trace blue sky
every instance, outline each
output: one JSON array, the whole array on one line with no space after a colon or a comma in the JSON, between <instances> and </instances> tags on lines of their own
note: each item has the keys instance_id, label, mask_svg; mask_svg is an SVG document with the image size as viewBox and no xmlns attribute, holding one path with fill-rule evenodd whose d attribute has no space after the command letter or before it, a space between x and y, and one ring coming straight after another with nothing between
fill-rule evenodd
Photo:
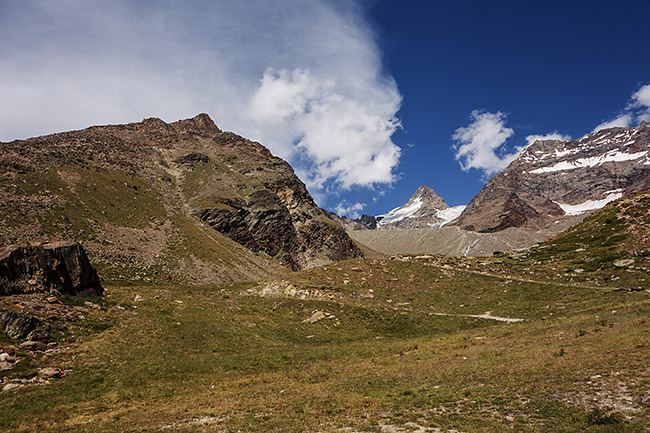
<instances>
[{"instance_id":1,"label":"blue sky","mask_svg":"<svg viewBox=\"0 0 650 433\"><path fill-rule=\"evenodd\" d=\"M454 157L452 136L457 128L468 125L473 110L504 113L505 125L514 131L505 143L506 153L526 144L526 135L555 133L576 138L590 132L602 122L616 118L630 101L632 93L650 82L650 37L647 29L650 22L650 2L638 1L606 2L602 1L555 1L533 2L507 1L488 2L474 1L437 2L418 1L379 1L369 13L378 26L378 40L385 57L385 65L398 84L404 99L399 113L404 128L393 136L394 141L404 149L399 168L404 173L391 194L412 192L421 182L433 188L452 205L466 204L484 184L486 174L478 168L463 172Z\"/></svg>"},{"instance_id":2,"label":"blue sky","mask_svg":"<svg viewBox=\"0 0 650 433\"><path fill-rule=\"evenodd\" d=\"M503 168L534 135L578 138L606 122L630 126L650 117L650 1L564 1L524 2L520 1L340 0L198 0L178 1L0 0L0 141L6 141L101 124L134 122L153 115L169 122L207 112L220 127L259 141L290 162L321 206L353 216L363 213L378 215L404 203L420 184L429 185L451 205L467 204L492 174Z\"/></svg>"}]
</instances>

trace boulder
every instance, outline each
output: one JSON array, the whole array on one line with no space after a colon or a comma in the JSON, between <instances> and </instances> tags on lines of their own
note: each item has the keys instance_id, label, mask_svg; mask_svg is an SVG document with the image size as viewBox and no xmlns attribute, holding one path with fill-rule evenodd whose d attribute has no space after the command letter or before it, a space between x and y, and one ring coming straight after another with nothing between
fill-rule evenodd
<instances>
[{"instance_id":1,"label":"boulder","mask_svg":"<svg viewBox=\"0 0 650 433\"><path fill-rule=\"evenodd\" d=\"M62 373L61 369L49 367L50 368L44 368L39 370L37 375L42 378L49 379L54 378L58 378L62 377Z\"/></svg>"},{"instance_id":2,"label":"boulder","mask_svg":"<svg viewBox=\"0 0 650 433\"><path fill-rule=\"evenodd\" d=\"M66 294L73 294L83 291L92 291L96 294L103 294L103 289L96 271L91 265L83 248L78 242L67 242L56 242L35 246L23 246L11 245L0 248L0 295L32 293L54 289Z\"/></svg>"},{"instance_id":3,"label":"boulder","mask_svg":"<svg viewBox=\"0 0 650 433\"><path fill-rule=\"evenodd\" d=\"M613 265L614 267L618 267L622 268L627 267L634 265L634 259L621 259L613 261Z\"/></svg>"},{"instance_id":4,"label":"boulder","mask_svg":"<svg viewBox=\"0 0 650 433\"><path fill-rule=\"evenodd\" d=\"M31 340L23 343L19 345L19 349L26 350L34 352L35 351L44 351L47 349L47 345L45 343L38 341L31 341Z\"/></svg>"},{"instance_id":5,"label":"boulder","mask_svg":"<svg viewBox=\"0 0 650 433\"><path fill-rule=\"evenodd\" d=\"M22 387L22 385L17 383L8 383L2 387L2 391L9 391Z\"/></svg>"},{"instance_id":6,"label":"boulder","mask_svg":"<svg viewBox=\"0 0 650 433\"><path fill-rule=\"evenodd\" d=\"M47 326L39 327L30 332L27 338L28 340L37 341L48 343L52 335L52 329L49 325Z\"/></svg>"},{"instance_id":7,"label":"boulder","mask_svg":"<svg viewBox=\"0 0 650 433\"><path fill-rule=\"evenodd\" d=\"M0 312L0 329L7 334L7 336L13 339L21 339L26 337L40 325L40 320L32 316L26 314L3 309Z\"/></svg>"}]
</instances>

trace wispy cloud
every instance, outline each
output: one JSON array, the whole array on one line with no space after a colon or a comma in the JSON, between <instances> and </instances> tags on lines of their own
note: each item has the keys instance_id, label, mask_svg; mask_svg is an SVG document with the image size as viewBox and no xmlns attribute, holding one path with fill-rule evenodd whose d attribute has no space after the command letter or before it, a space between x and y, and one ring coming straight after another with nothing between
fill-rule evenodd
<instances>
[{"instance_id":1,"label":"wispy cloud","mask_svg":"<svg viewBox=\"0 0 650 433\"><path fill-rule=\"evenodd\" d=\"M172 121L208 111L220 127L262 142L274 153L289 160L310 187L319 189L390 184L395 178L394 170L399 161L400 150L390 138L400 123L396 116L402 100L395 81L383 71L379 49L358 2L326 0L248 0L242 3L223 0L196 0L191 2L120 0L107 2L28 0L0 3L0 120L0 140L4 141L98 124L130 122L153 116Z\"/></svg>"},{"instance_id":2,"label":"wispy cloud","mask_svg":"<svg viewBox=\"0 0 650 433\"><path fill-rule=\"evenodd\" d=\"M571 137L568 135L561 134L556 131L555 132L543 135L530 135L525 138L528 146L532 144L537 141L551 140L555 140L564 141L569 140Z\"/></svg>"},{"instance_id":3,"label":"wispy cloud","mask_svg":"<svg viewBox=\"0 0 650 433\"><path fill-rule=\"evenodd\" d=\"M624 109L614 118L603 122L596 127L593 131L594 132L604 129L615 127L627 127L634 126L643 121L650 121L650 84L643 86L632 94L630 101Z\"/></svg>"},{"instance_id":4,"label":"wispy cloud","mask_svg":"<svg viewBox=\"0 0 650 433\"><path fill-rule=\"evenodd\" d=\"M335 213L341 216L346 216L355 219L360 217L360 212L365 208L364 204L357 202L353 204L344 201L339 203L335 209Z\"/></svg>"},{"instance_id":5,"label":"wispy cloud","mask_svg":"<svg viewBox=\"0 0 650 433\"><path fill-rule=\"evenodd\" d=\"M634 108L641 109L637 114L637 121L646 121L650 122L650 84L649 84L642 87L632 95L632 103Z\"/></svg>"}]
</instances>

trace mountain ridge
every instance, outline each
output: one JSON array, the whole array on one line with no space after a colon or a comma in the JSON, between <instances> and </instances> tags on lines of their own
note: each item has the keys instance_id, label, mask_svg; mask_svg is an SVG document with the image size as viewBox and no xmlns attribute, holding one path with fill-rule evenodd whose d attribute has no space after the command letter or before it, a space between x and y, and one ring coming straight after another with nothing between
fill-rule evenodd
<instances>
[{"instance_id":1,"label":"mountain ridge","mask_svg":"<svg viewBox=\"0 0 650 433\"><path fill-rule=\"evenodd\" d=\"M470 202L458 219L452 223L470 231L487 232L499 231L509 227L520 227L535 230L546 229L559 222L572 219L577 222L591 211L601 208L609 202L628 194L650 189L650 123L643 122L636 128L617 127L597 131L576 140L540 140L527 147L504 171L493 176L484 187Z\"/></svg>"},{"instance_id":2,"label":"mountain ridge","mask_svg":"<svg viewBox=\"0 0 650 433\"><path fill-rule=\"evenodd\" d=\"M0 144L0 163L3 173L0 183L0 242L6 244L62 240L76 240L83 243L93 261L100 263L103 273L115 278L160 280L166 278L188 283L203 283L258 278L283 272L269 258L274 258L292 270L362 255L360 251L343 231L324 217L291 167L260 144L219 128L206 113L169 124L155 117L123 125L105 125ZM248 245L256 255L230 242L243 240L234 234L233 227L239 227L254 242ZM222 225L212 224L220 213ZM275 228L270 220L283 223Z\"/></svg>"}]
</instances>

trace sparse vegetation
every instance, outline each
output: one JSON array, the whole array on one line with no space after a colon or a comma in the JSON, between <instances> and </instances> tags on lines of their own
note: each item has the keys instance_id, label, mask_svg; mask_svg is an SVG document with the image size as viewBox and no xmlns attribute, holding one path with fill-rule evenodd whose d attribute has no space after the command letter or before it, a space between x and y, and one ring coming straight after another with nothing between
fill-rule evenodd
<instances>
[{"instance_id":1,"label":"sparse vegetation","mask_svg":"<svg viewBox=\"0 0 650 433\"><path fill-rule=\"evenodd\" d=\"M474 270L475 259L405 257L400 260L352 260L288 275L282 284L310 288L311 298L256 293L267 285L281 287L278 282L189 287L110 287L113 301L126 308L106 311L114 326L77 335L71 349L75 359L69 364L72 374L50 385L0 394L0 426L9 431L159 431L344 431L347 427L360 431L378 431L383 426L455 429L462 432L525 431L641 431L649 427L647 388L650 380L645 362L650 330L644 323L650 310L650 297L647 292L605 291L598 287L537 281L525 271L527 262L499 265L509 276L484 275ZM526 319L515 324L471 317L489 311L495 316ZM316 310L328 313L314 324L307 321Z\"/></svg>"},{"instance_id":2,"label":"sparse vegetation","mask_svg":"<svg viewBox=\"0 0 650 433\"><path fill-rule=\"evenodd\" d=\"M0 392L0 430L14 432L212 431L229 432L372 432L405 431L506 432L638 432L650 430L650 371L647 365L650 331L648 193L636 194L614 203L558 237L524 251L500 253L483 257L453 257L414 255L349 260L290 273L263 254L256 256L170 204L183 196L191 206L229 207L214 200L228 196L242 199L262 187L243 182L278 167L242 163L237 146L245 145L236 136L222 133L222 146L232 146L223 159L196 153L206 143L188 133L189 148L138 172L120 157L131 150L119 135L109 136L113 169L93 167L82 159L70 158L63 170L26 169L0 179L2 222L4 240L66 234L85 241L107 289L103 298L88 292L55 300L74 314L54 319L57 325L52 352L16 352L21 361L0 376L26 386ZM25 382L42 367L62 368L66 376L46 383ZM0 334L1 346L21 344ZM107 145L93 142L91 133L82 144ZM173 166L179 156L186 167ZM228 182L217 183L228 173Z\"/></svg>"}]
</instances>

